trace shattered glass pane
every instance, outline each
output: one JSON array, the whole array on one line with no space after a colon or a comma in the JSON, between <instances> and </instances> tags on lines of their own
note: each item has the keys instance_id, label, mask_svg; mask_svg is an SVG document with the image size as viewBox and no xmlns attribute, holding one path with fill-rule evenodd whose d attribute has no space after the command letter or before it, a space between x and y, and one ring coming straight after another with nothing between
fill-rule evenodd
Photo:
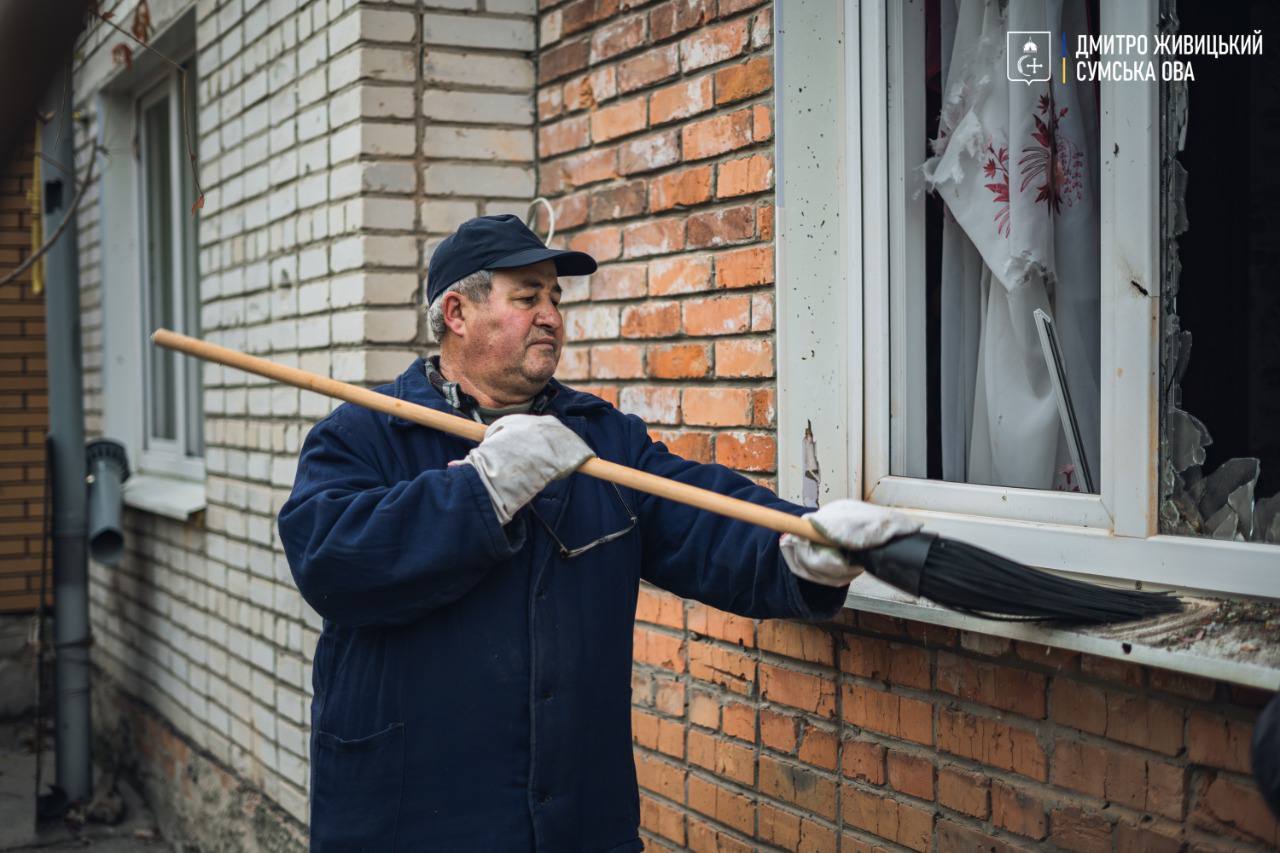
<instances>
[{"instance_id":1,"label":"shattered glass pane","mask_svg":"<svg viewBox=\"0 0 1280 853\"><path fill-rule=\"evenodd\" d=\"M1233 68L1198 63L1196 81L1162 83L1162 302L1160 480L1160 532L1238 541L1280 543L1280 495L1258 498L1259 485L1277 476L1265 463L1277 459L1273 425L1280 372L1280 351L1274 330L1280 303L1271 284L1275 260L1267 255L1280 240L1266 188L1280 179L1268 118L1280 114L1280 98L1265 76L1276 70L1255 57ZM1275 4L1251 3L1208 6L1162 2L1162 31L1199 33L1229 30L1231 26L1254 28L1280 20ZM1241 162L1234 181L1211 177L1227 151ZM1179 315L1180 303L1201 341L1198 358L1193 358L1193 333ZM1229 435L1217 448L1206 421ZM1199 107L1199 124L1189 121L1192 107ZM1183 401L1198 398L1201 407ZM1241 79L1252 82L1241 91Z\"/></svg>"}]
</instances>

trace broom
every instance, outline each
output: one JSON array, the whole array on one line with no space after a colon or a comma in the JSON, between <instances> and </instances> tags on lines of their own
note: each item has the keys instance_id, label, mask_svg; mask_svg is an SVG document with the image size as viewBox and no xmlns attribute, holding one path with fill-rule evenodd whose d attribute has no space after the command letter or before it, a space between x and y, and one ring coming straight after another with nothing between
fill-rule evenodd
<instances>
[{"instance_id":1,"label":"broom","mask_svg":"<svg viewBox=\"0 0 1280 853\"><path fill-rule=\"evenodd\" d=\"M1081 624L1124 622L1181 610L1181 602L1172 595L1110 588L1070 580L1014 562L972 545L919 531L864 551L844 551L851 565L859 565L888 584L954 610L996 619L1049 620ZM485 425L466 419L160 328L151 338L158 345L362 406L479 443L484 437ZM821 535L807 519L644 472L598 458L591 458L577 472L640 491L832 547L840 547Z\"/></svg>"}]
</instances>

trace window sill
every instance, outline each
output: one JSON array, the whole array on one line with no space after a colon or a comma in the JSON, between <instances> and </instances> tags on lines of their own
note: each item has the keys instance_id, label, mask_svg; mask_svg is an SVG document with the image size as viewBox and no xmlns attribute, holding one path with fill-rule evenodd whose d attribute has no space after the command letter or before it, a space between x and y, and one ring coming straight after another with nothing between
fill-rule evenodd
<instances>
[{"instance_id":1,"label":"window sill","mask_svg":"<svg viewBox=\"0 0 1280 853\"><path fill-rule=\"evenodd\" d=\"M206 490L203 482L182 479L154 474L134 474L125 482L123 498L125 505L131 508L185 522L195 513L204 510L206 505Z\"/></svg>"},{"instance_id":2,"label":"window sill","mask_svg":"<svg viewBox=\"0 0 1280 853\"><path fill-rule=\"evenodd\" d=\"M959 613L902 592L865 573L852 583L845 606L862 611L1043 645L1270 691L1280 690L1280 646L1261 623L1236 617L1242 608L1254 606L1276 610L1275 604L1249 600L1229 602L1218 599L1183 597L1185 612L1117 626L1058 628L1034 623L1002 622Z\"/></svg>"}]
</instances>

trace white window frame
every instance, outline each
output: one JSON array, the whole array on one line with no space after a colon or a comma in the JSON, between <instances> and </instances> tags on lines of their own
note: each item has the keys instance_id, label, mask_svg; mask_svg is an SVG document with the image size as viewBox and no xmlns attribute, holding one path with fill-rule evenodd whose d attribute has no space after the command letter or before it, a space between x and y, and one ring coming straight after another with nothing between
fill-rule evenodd
<instances>
[{"instance_id":1,"label":"white window frame","mask_svg":"<svg viewBox=\"0 0 1280 853\"><path fill-rule=\"evenodd\" d=\"M169 281L176 331L187 334L188 264L196 259L186 253L199 254L194 238L188 247L185 237L189 224L183 217L189 216L190 202L184 195L183 171L189 167L185 148L181 91L183 77L176 71L172 71L137 98L134 118L138 141L137 190L141 280L140 285L142 317L150 318L150 271L146 247L149 230L149 193L146 186L147 164L152 153L148 149L143 117L148 109L163 101L168 105L168 151L164 153L171 172L169 233L173 240ZM153 433L151 419L152 372L157 354L155 347L143 346L142 394L143 406L141 456L140 463L143 470L161 472L188 479L201 479L204 474L203 453L193 454L188 446L187 424L192 390L188 386L189 373L184 359L175 355L175 439L161 438ZM198 387L193 393L203 394Z\"/></svg>"},{"instance_id":2,"label":"white window frame","mask_svg":"<svg viewBox=\"0 0 1280 853\"><path fill-rule=\"evenodd\" d=\"M140 105L160 88L174 99L181 79L172 66L147 50L137 53L132 69L122 70L107 66L99 70L103 81L92 102L97 116L97 143L108 151L101 157L98 228L100 232L102 307L102 432L126 443L133 472L124 490L126 504L182 520L205 506L205 456L191 457L173 441L168 448L148 446L150 415L146 408L149 334L153 330L145 328L147 281L145 271L146 238ZM158 50L182 63L194 61L194 9L176 19L153 42ZM170 111L170 159L183 169L189 168L177 102ZM190 215L191 199L175 197L174 218ZM198 282L198 227L193 248ZM185 443L185 425L180 419L178 434ZM181 418L187 417L185 401L179 404ZM183 263L180 247L174 258L175 265ZM180 180L173 187L176 197L182 193ZM178 312L186 310L179 293ZM189 106L194 121L198 105ZM179 375L186 374L179 358Z\"/></svg>"},{"instance_id":3,"label":"white window frame","mask_svg":"<svg viewBox=\"0 0 1280 853\"><path fill-rule=\"evenodd\" d=\"M893 475L911 454L893 460L889 453L923 442L924 387L905 378L923 374L923 348L889 323L923 300L923 260L909 229L923 225L923 201L916 164L905 162L904 139L923 140L923 116L903 117L901 94L923 67L919 3L906 0L795 1L775 6L778 173L777 213L779 484L782 495L800 501L804 492L806 446L817 457L821 498L851 496L904 509L943 535L965 539L1036 566L1147 584L1252 596L1280 597L1280 550L1275 546L1159 534L1157 513L1160 277L1159 87L1147 82L1101 84L1101 427L1100 494L1091 495L934 481ZM1153 33L1157 30L1158 0L1101 3L1103 33Z\"/></svg>"}]
</instances>

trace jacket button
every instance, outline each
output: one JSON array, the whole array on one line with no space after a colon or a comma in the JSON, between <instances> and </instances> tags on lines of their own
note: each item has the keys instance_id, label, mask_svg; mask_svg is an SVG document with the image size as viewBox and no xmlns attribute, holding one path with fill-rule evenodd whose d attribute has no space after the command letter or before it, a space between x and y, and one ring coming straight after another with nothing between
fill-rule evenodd
<instances>
[{"instance_id":1,"label":"jacket button","mask_svg":"<svg viewBox=\"0 0 1280 853\"><path fill-rule=\"evenodd\" d=\"M553 692L550 690L545 690L542 695L543 701L550 701L553 697Z\"/></svg>"}]
</instances>

